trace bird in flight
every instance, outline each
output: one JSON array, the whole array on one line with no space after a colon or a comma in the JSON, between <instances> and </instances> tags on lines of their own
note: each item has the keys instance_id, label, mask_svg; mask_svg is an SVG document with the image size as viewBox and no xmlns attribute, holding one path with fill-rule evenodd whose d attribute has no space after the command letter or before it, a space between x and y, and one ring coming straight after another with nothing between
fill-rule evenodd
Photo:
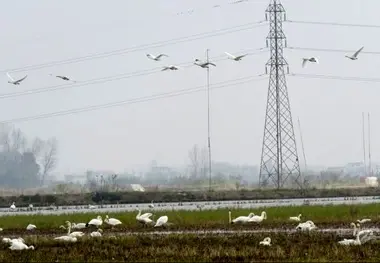
<instances>
[{"instance_id":1,"label":"bird in flight","mask_svg":"<svg viewBox=\"0 0 380 263\"><path fill-rule=\"evenodd\" d=\"M309 57L311 58L303 58L302 68L303 67L305 67L307 63L308 62L317 63L317 64L319 63L318 59L314 57Z\"/></svg>"},{"instance_id":2,"label":"bird in flight","mask_svg":"<svg viewBox=\"0 0 380 263\"><path fill-rule=\"evenodd\" d=\"M70 77L59 75L58 75L54 77L59 78L65 81L71 81L76 82L72 80L69 78ZM50 74L48 75L52 76L54 75Z\"/></svg>"},{"instance_id":3,"label":"bird in flight","mask_svg":"<svg viewBox=\"0 0 380 263\"><path fill-rule=\"evenodd\" d=\"M348 55L344 56L352 60L357 60L358 58L359 53L363 50L364 46L362 47L358 50L351 56L346 56Z\"/></svg>"},{"instance_id":4,"label":"bird in flight","mask_svg":"<svg viewBox=\"0 0 380 263\"><path fill-rule=\"evenodd\" d=\"M235 61L239 61L243 59L241 58L243 58L249 54L246 54L238 56L233 55L227 52L224 53L231 59Z\"/></svg>"},{"instance_id":5,"label":"bird in flight","mask_svg":"<svg viewBox=\"0 0 380 263\"><path fill-rule=\"evenodd\" d=\"M162 71L171 70L177 70L180 68L177 66L172 65L168 66L164 66L162 70Z\"/></svg>"},{"instance_id":6,"label":"bird in flight","mask_svg":"<svg viewBox=\"0 0 380 263\"><path fill-rule=\"evenodd\" d=\"M10 75L8 72L6 73L8 77L8 78L11 80L7 82L14 85L20 85L21 82L26 79L28 75L25 75L23 78L16 80L13 79L11 75L10 77Z\"/></svg>"},{"instance_id":7,"label":"bird in flight","mask_svg":"<svg viewBox=\"0 0 380 263\"><path fill-rule=\"evenodd\" d=\"M209 62L203 62L198 59L195 59L195 60L194 64L203 68L209 68L209 65L211 65L215 67L217 66L213 63Z\"/></svg>"},{"instance_id":8,"label":"bird in flight","mask_svg":"<svg viewBox=\"0 0 380 263\"><path fill-rule=\"evenodd\" d=\"M168 55L164 54L160 54L157 56L155 56L151 54L146 54L146 56L150 59L151 59L155 61L160 61L162 57L168 57Z\"/></svg>"}]
</instances>

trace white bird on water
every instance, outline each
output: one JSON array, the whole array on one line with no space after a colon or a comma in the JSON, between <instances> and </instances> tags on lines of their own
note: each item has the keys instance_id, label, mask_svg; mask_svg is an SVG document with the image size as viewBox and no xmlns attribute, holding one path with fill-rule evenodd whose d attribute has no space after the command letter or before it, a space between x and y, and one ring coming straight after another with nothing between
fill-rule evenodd
<instances>
[{"instance_id":1,"label":"white bird on water","mask_svg":"<svg viewBox=\"0 0 380 263\"><path fill-rule=\"evenodd\" d=\"M201 60L197 59L196 58L194 64L203 68L209 68L209 65L211 65L215 67L217 66L213 63L211 62L202 62Z\"/></svg>"},{"instance_id":2,"label":"white bird on water","mask_svg":"<svg viewBox=\"0 0 380 263\"><path fill-rule=\"evenodd\" d=\"M179 70L179 67L177 66L172 65L168 66L164 66L162 70L160 71L174 70Z\"/></svg>"},{"instance_id":3,"label":"white bird on water","mask_svg":"<svg viewBox=\"0 0 380 263\"><path fill-rule=\"evenodd\" d=\"M301 218L302 214L297 215L299 216L293 217L289 217L289 220L292 221L300 222L301 220Z\"/></svg>"},{"instance_id":4,"label":"white bird on water","mask_svg":"<svg viewBox=\"0 0 380 263\"><path fill-rule=\"evenodd\" d=\"M260 241L259 245L270 246L271 246L271 238L269 237L265 237L263 241Z\"/></svg>"},{"instance_id":5,"label":"white bird on water","mask_svg":"<svg viewBox=\"0 0 380 263\"><path fill-rule=\"evenodd\" d=\"M168 57L168 55L164 54L160 54L157 56L155 56L151 54L146 54L147 57L152 60L156 61L160 61L162 57Z\"/></svg>"},{"instance_id":6,"label":"white bird on water","mask_svg":"<svg viewBox=\"0 0 380 263\"><path fill-rule=\"evenodd\" d=\"M232 220L232 215L230 210L229 213L229 222L230 224L241 223L248 223L250 218L252 218L254 215L254 213L251 213L247 216L240 216Z\"/></svg>"},{"instance_id":7,"label":"white bird on water","mask_svg":"<svg viewBox=\"0 0 380 263\"><path fill-rule=\"evenodd\" d=\"M28 231L36 229L36 226L32 224L28 224L28 227L27 225L26 230L30 230Z\"/></svg>"},{"instance_id":8,"label":"white bird on water","mask_svg":"<svg viewBox=\"0 0 380 263\"><path fill-rule=\"evenodd\" d=\"M154 202L152 199L151 204L149 204L149 208L152 208L153 210L154 206L153 202Z\"/></svg>"},{"instance_id":9,"label":"white bird on water","mask_svg":"<svg viewBox=\"0 0 380 263\"><path fill-rule=\"evenodd\" d=\"M303 58L302 67L304 68L306 66L307 62L316 63L317 63L318 65L319 61L318 59L314 57L309 57L311 58Z\"/></svg>"},{"instance_id":10,"label":"white bird on water","mask_svg":"<svg viewBox=\"0 0 380 263\"><path fill-rule=\"evenodd\" d=\"M231 54L227 52L224 53L229 57L229 59L235 60L233 61L238 61L243 60L241 59L248 55L249 54L247 54L236 56Z\"/></svg>"},{"instance_id":11,"label":"white bird on water","mask_svg":"<svg viewBox=\"0 0 380 263\"><path fill-rule=\"evenodd\" d=\"M11 80L7 82L14 85L20 85L21 82L26 79L28 75L26 75L22 78L17 80L13 79L12 75L11 77L9 73L6 73L8 77L8 78Z\"/></svg>"},{"instance_id":12,"label":"white bird on water","mask_svg":"<svg viewBox=\"0 0 380 263\"><path fill-rule=\"evenodd\" d=\"M357 60L358 58L359 53L364 49L364 46L362 47L358 50L351 56L346 56L348 55L344 56L352 60Z\"/></svg>"}]
</instances>

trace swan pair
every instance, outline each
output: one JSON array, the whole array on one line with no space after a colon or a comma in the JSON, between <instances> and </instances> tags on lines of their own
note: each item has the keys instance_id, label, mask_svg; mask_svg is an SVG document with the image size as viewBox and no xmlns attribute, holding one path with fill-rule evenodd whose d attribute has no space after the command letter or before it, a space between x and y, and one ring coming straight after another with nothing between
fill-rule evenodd
<instances>
[{"instance_id":1,"label":"swan pair","mask_svg":"<svg viewBox=\"0 0 380 263\"><path fill-rule=\"evenodd\" d=\"M254 222L258 223L264 221L262 220L267 219L267 216L265 211L262 211L261 216L256 215L253 213L251 213L247 216L240 216L236 218L233 221L232 218L231 211L229 211L229 223L233 224L236 223L247 223Z\"/></svg>"},{"instance_id":2,"label":"swan pair","mask_svg":"<svg viewBox=\"0 0 380 263\"><path fill-rule=\"evenodd\" d=\"M367 242L372 239L373 239L373 231L367 232L360 231L356 236L356 238L354 239L344 239L340 241L338 241L338 244L347 246L350 245L361 245Z\"/></svg>"},{"instance_id":3,"label":"swan pair","mask_svg":"<svg viewBox=\"0 0 380 263\"><path fill-rule=\"evenodd\" d=\"M77 231L71 232L72 225L71 222L67 221L65 223L67 224L67 236L71 237L71 238L75 237L75 238L84 236L84 233L80 231ZM61 240L60 239L67 241L71 241L71 239L63 238L61 238L57 240ZM62 228L66 229L64 226L59 226ZM68 240L65 240L66 239Z\"/></svg>"},{"instance_id":4,"label":"swan pair","mask_svg":"<svg viewBox=\"0 0 380 263\"><path fill-rule=\"evenodd\" d=\"M358 223L356 224L352 222L350 225L350 226L354 228L353 235L354 237L357 236L365 234L370 234L372 233L373 235L373 231L368 229L366 230L360 230L360 224Z\"/></svg>"}]
</instances>

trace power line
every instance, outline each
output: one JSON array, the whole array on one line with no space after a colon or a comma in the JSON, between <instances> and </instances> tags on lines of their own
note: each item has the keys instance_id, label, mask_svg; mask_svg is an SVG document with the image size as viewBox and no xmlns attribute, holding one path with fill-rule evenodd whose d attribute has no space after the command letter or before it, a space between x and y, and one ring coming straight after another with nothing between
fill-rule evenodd
<instances>
[{"instance_id":1,"label":"power line","mask_svg":"<svg viewBox=\"0 0 380 263\"><path fill-rule=\"evenodd\" d=\"M0 94L0 99L5 99L15 97L31 95L36 94L61 90L80 87L98 84L126 79L130 78L150 75L162 72L162 67L157 67L150 69L137 71L128 73L124 73L98 78L96 78L80 82L55 85L31 90L22 91L7 93ZM236 51L236 53L246 52L253 51L258 51L249 53L251 55L263 52L267 48L260 48L256 49L249 49L240 51ZM224 60L227 60L226 55L224 54L222 55L216 56L212 59L216 62ZM177 64L185 68L193 66L193 61L188 61Z\"/></svg>"},{"instance_id":2,"label":"power line","mask_svg":"<svg viewBox=\"0 0 380 263\"><path fill-rule=\"evenodd\" d=\"M323 79L332 80L340 80L349 81L368 82L376 82L376 83L380 82L380 78L359 77L352 77L342 76L330 75L314 74L310 74L294 73L290 73L289 76L301 78Z\"/></svg>"},{"instance_id":3,"label":"power line","mask_svg":"<svg viewBox=\"0 0 380 263\"><path fill-rule=\"evenodd\" d=\"M321 52L327 52L352 53L356 52L358 50L354 50L336 49L329 49L317 48L301 47L289 46L291 47L287 47L287 49L296 50L316 51ZM364 51L364 50L359 53L364 54L380 55L380 51Z\"/></svg>"},{"instance_id":4,"label":"power line","mask_svg":"<svg viewBox=\"0 0 380 263\"><path fill-rule=\"evenodd\" d=\"M205 91L205 86L199 86L194 88L188 88L170 92L166 92L148 96L108 103L95 105L67 110L60 111L42 114L25 117L11 119L0 122L0 124L5 124L19 122L31 121L36 120L67 115L71 115L79 113L92 111L126 105L134 104L156 100L167 98L180 96ZM210 89L219 89L227 87L235 86L251 82L256 81L267 79L267 77L262 74L261 75L242 77L243 78L234 79L217 83L210 86Z\"/></svg>"},{"instance_id":5,"label":"power line","mask_svg":"<svg viewBox=\"0 0 380 263\"><path fill-rule=\"evenodd\" d=\"M265 21L258 21L239 25L231 27L220 29L207 32L195 34L183 37L173 38L173 39L155 42L148 44L138 45L138 46L120 49L104 52L78 57L62 60L57 60L49 62L38 64L31 65L20 67L0 70L1 73L10 72L18 72L34 70L55 66L76 63L84 61L97 59L130 53L148 49L177 44L180 43L189 42L201 39L223 35L234 33L247 30L266 25Z\"/></svg>"},{"instance_id":6,"label":"power line","mask_svg":"<svg viewBox=\"0 0 380 263\"><path fill-rule=\"evenodd\" d=\"M286 22L292 23L305 24L325 25L337 26L350 27L355 27L372 28L380 28L380 25L362 24L341 23L333 22L311 21L293 20L287 20Z\"/></svg>"}]
</instances>

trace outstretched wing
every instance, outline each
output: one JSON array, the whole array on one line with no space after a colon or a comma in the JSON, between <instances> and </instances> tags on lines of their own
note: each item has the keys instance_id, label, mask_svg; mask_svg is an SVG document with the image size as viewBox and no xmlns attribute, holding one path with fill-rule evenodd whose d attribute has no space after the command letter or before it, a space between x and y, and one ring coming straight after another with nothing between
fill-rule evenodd
<instances>
[{"instance_id":1,"label":"outstretched wing","mask_svg":"<svg viewBox=\"0 0 380 263\"><path fill-rule=\"evenodd\" d=\"M15 83L19 83L26 79L28 75L27 75L22 78L16 81L15 82Z\"/></svg>"},{"instance_id":2,"label":"outstretched wing","mask_svg":"<svg viewBox=\"0 0 380 263\"><path fill-rule=\"evenodd\" d=\"M155 58L158 59L162 57L168 57L168 55L164 54L160 54Z\"/></svg>"},{"instance_id":3,"label":"outstretched wing","mask_svg":"<svg viewBox=\"0 0 380 263\"><path fill-rule=\"evenodd\" d=\"M237 56L236 59L241 59L249 54L245 54L243 55Z\"/></svg>"},{"instance_id":4,"label":"outstretched wing","mask_svg":"<svg viewBox=\"0 0 380 263\"><path fill-rule=\"evenodd\" d=\"M363 50L364 46L362 47L357 51L354 53L353 57L357 57L359 53Z\"/></svg>"},{"instance_id":5,"label":"outstretched wing","mask_svg":"<svg viewBox=\"0 0 380 263\"><path fill-rule=\"evenodd\" d=\"M237 58L233 55L227 52L225 52L226 55L232 59L236 59Z\"/></svg>"},{"instance_id":6,"label":"outstretched wing","mask_svg":"<svg viewBox=\"0 0 380 263\"><path fill-rule=\"evenodd\" d=\"M15 81L10 75L8 72L6 73L9 79L13 82Z\"/></svg>"},{"instance_id":7,"label":"outstretched wing","mask_svg":"<svg viewBox=\"0 0 380 263\"><path fill-rule=\"evenodd\" d=\"M304 68L305 67L307 62L308 62L308 59L304 58L303 57L302 67Z\"/></svg>"}]
</instances>

